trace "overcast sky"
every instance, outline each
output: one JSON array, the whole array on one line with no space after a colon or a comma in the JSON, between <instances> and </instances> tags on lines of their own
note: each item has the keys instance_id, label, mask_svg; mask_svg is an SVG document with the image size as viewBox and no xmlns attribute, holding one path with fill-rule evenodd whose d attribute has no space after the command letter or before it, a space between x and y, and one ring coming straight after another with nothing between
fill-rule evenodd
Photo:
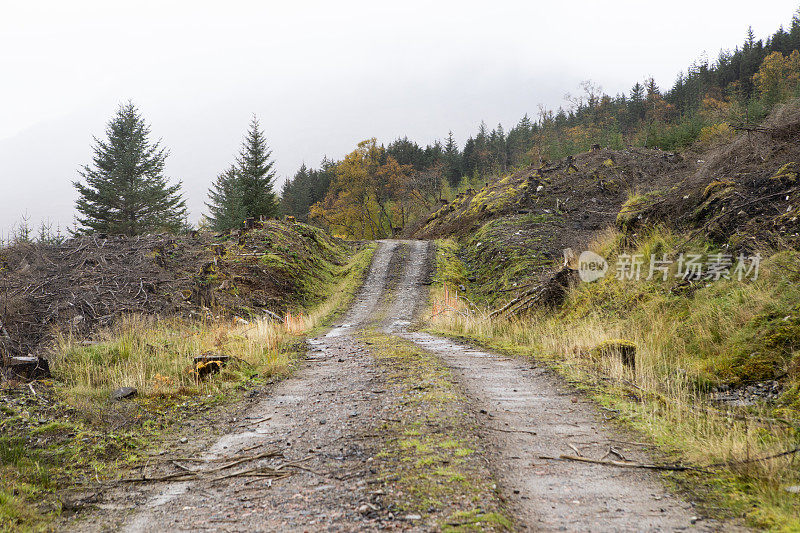
<instances>
[{"instance_id":1,"label":"overcast sky","mask_svg":"<svg viewBox=\"0 0 800 533\"><path fill-rule=\"evenodd\" d=\"M451 129L461 145L482 120L509 128L526 112L534 116L539 104L557 108L567 92L577 93L580 80L591 79L613 95L652 74L661 87L669 87L679 72L705 53L712 61L722 48L731 49L741 43L750 24L760 39L789 23L800 1L673 0L667 4L637 0L501 1L408 1L397 2L307 1L78 1L0 0L0 235L27 214L33 224L45 219L63 227L73 221L76 169L90 160L92 136L101 136L119 103L132 99L171 154L167 162L167 176L182 180L193 223L203 214L208 184L233 160L253 112L262 121L281 182L303 162L315 166L324 155L339 159L359 141L374 136L385 142L404 135L422 144L444 138Z\"/></svg>"}]
</instances>

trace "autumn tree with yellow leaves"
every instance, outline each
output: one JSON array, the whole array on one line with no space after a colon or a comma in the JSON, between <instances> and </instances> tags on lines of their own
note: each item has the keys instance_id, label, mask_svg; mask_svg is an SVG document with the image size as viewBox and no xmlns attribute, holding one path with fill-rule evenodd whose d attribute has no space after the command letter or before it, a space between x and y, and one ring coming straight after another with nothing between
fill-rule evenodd
<instances>
[{"instance_id":1,"label":"autumn tree with yellow leaves","mask_svg":"<svg viewBox=\"0 0 800 533\"><path fill-rule=\"evenodd\" d=\"M357 148L336 165L334 179L324 199L311 207L310 215L312 219L326 226L335 233L362 239L377 239L391 236L406 223L413 206L419 201L420 192L412 179L412 166L399 164L393 157L387 155L385 149L373 138L359 143Z\"/></svg>"},{"instance_id":2,"label":"autumn tree with yellow leaves","mask_svg":"<svg viewBox=\"0 0 800 533\"><path fill-rule=\"evenodd\" d=\"M793 95L800 82L800 52L794 50L787 56L777 51L772 53L765 58L758 71L753 77L754 84L767 105L771 106Z\"/></svg>"}]
</instances>

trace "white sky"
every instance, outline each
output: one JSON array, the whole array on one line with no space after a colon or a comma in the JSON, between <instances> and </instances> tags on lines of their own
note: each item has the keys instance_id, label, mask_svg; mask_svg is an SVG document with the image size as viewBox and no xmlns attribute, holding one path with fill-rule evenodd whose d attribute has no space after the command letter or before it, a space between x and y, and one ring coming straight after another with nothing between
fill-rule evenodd
<instances>
[{"instance_id":1,"label":"white sky","mask_svg":"<svg viewBox=\"0 0 800 533\"><path fill-rule=\"evenodd\" d=\"M316 166L324 154L337 159L353 149L358 141L374 136L385 143L405 134L422 145L444 137L451 128L461 145L481 121L510 128L526 111L534 117L539 103L555 108L583 79L591 79L611 94L628 90L633 83L652 75L663 89L670 87L678 73L705 53L713 60L721 48L731 49L742 42L749 24L760 39L789 24L799 0L770 0L765 2L674 0L666 4L634 0L502 1L407 1L400 2L312 1L72 1L0 0L0 235L27 214L33 224L45 219L65 227L73 221L75 196L71 183L79 166L90 161L92 135L100 136L119 103L131 98L172 153L167 162L167 175L182 180L193 222L201 217L209 183L233 160L252 113L259 117L272 148L280 183L303 162Z\"/></svg>"}]
</instances>

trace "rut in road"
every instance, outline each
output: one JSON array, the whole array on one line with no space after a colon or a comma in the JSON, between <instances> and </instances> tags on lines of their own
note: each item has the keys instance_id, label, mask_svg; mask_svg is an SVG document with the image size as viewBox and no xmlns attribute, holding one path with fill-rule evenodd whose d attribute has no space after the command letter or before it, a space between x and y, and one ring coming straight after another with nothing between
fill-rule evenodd
<instances>
[{"instance_id":1,"label":"rut in road","mask_svg":"<svg viewBox=\"0 0 800 533\"><path fill-rule=\"evenodd\" d=\"M481 433L491 470L520 530L619 531L672 531L691 527L692 506L666 492L657 477L643 472L568 462L546 463L536 457L571 452L569 442L591 455L607 450L615 433L603 424L597 410L566 389L560 381L536 365L484 352L424 333L412 331L411 325L426 302L431 245L421 241L381 241L376 249L368 277L345 318L327 334L310 341L310 354L293 376L281 382L246 412L242 419L203 453L204 458L213 459L277 449L283 457L262 459L255 465L276 467L282 463L302 461L303 469L273 483L261 478L238 477L129 487L110 498L101 517L69 525L71 530L121 529L129 532L202 531L369 531L391 527L423 531L432 527L424 521L387 521L387 513L365 512L381 504L370 484L372 459L382 446L379 428L397 402L382 367L370 356L370 347L358 336L360 329L377 327L425 348L453 368L482 426ZM391 266L400 261L400 273L394 279ZM630 459L647 459L633 451ZM707 530L714 525L701 523Z\"/></svg>"}]
</instances>

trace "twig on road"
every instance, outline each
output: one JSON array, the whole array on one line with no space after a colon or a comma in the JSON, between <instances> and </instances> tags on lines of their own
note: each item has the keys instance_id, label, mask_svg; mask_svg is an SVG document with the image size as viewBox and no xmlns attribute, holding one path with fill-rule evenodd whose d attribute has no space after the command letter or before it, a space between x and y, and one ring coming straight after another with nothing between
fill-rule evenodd
<instances>
[{"instance_id":1,"label":"twig on road","mask_svg":"<svg viewBox=\"0 0 800 533\"><path fill-rule=\"evenodd\" d=\"M560 460L573 461L612 466L619 467L657 470L680 471L685 471L689 470L698 471L704 470L698 467L679 465L661 465L637 463L625 461L599 460L583 457L564 455L560 455L559 457L539 456L540 459L559 461Z\"/></svg>"},{"instance_id":2,"label":"twig on road","mask_svg":"<svg viewBox=\"0 0 800 533\"><path fill-rule=\"evenodd\" d=\"M662 465L637 463L629 461L613 461L590 459L590 458L565 455L560 455L558 458L546 456L539 456L540 459L557 461L561 460L574 461L618 467L674 471L693 471L706 472L710 469L739 466L758 462L767 461L794 454L800 452L800 446L796 448L773 454L744 460L738 460L724 461L701 466L673 465Z\"/></svg>"}]
</instances>

